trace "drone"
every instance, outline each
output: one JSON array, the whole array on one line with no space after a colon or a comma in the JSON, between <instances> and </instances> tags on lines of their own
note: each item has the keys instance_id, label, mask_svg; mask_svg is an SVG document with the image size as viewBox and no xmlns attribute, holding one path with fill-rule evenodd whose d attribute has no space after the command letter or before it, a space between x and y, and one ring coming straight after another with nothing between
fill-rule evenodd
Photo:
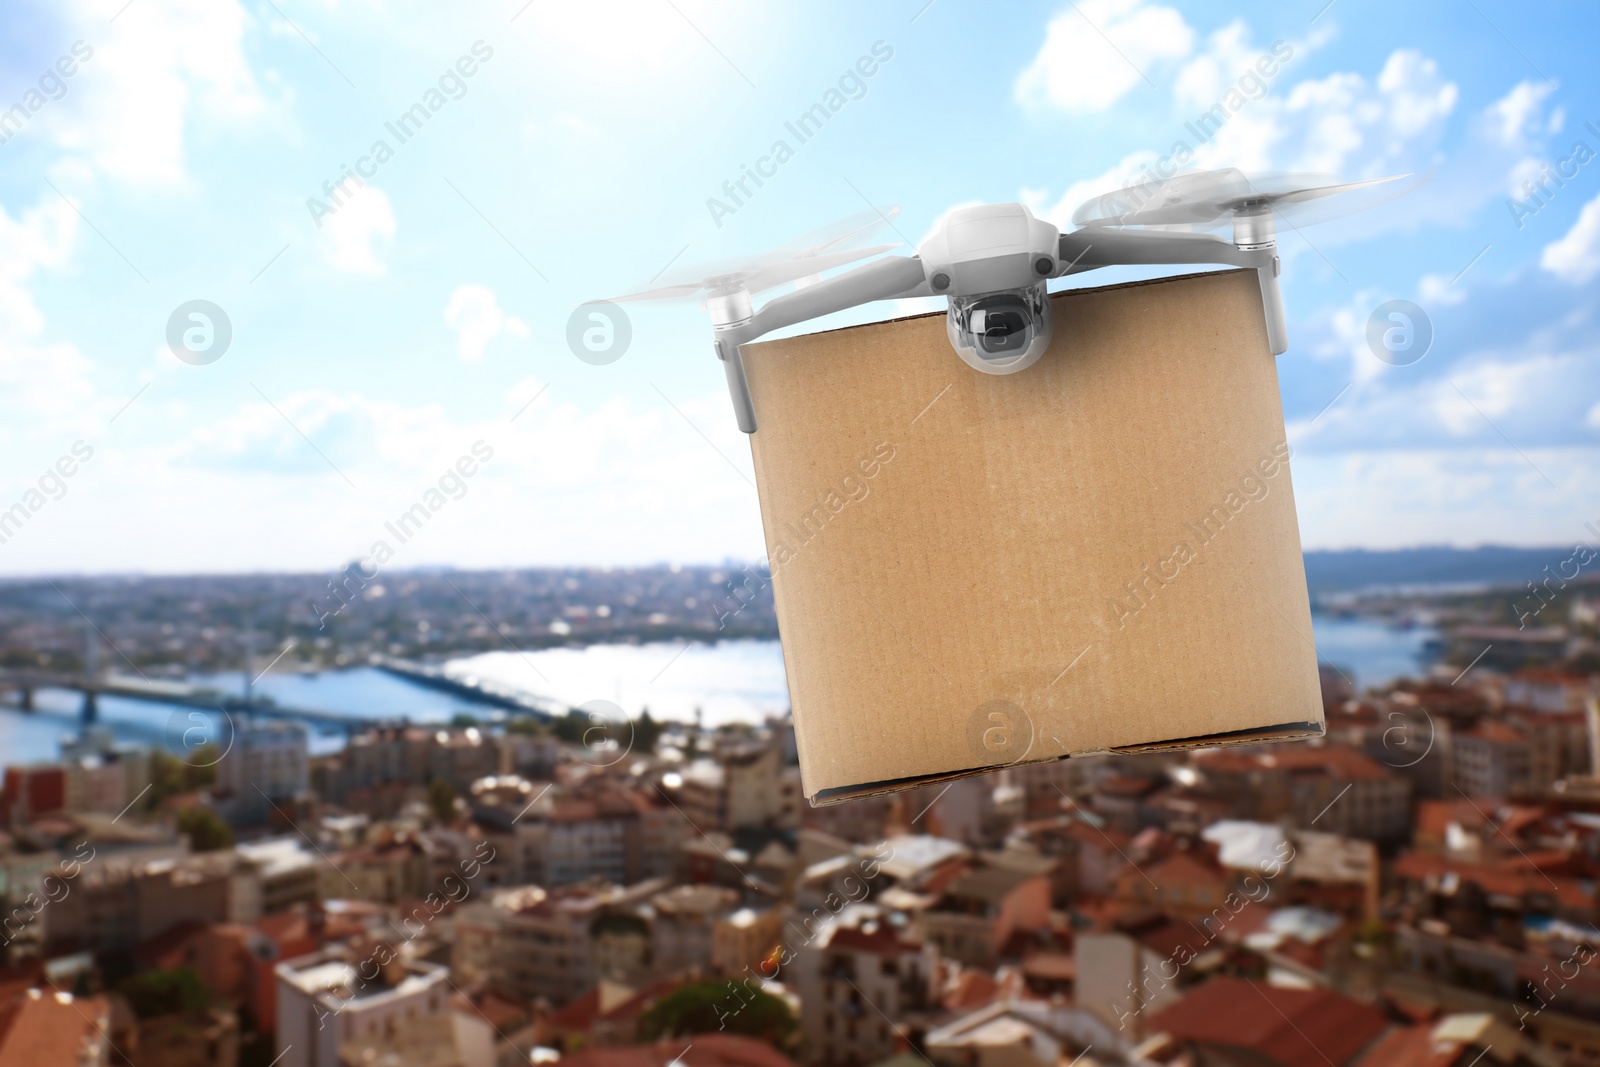
<instances>
[{"instance_id":1,"label":"drone","mask_svg":"<svg viewBox=\"0 0 1600 1067\"><path fill-rule=\"evenodd\" d=\"M1248 176L1231 168L1186 173L1089 199L1072 214L1072 231L1062 232L1018 202L970 206L952 210L911 256L885 256L822 280L821 273L895 249L898 245L851 246L891 223L894 211L861 215L753 260L702 268L663 286L612 298L609 302L697 298L711 316L715 352L723 364L738 426L746 434L756 432L757 423L745 376L740 346L776 330L877 300L947 296L946 332L957 355L977 372L996 375L1024 372L1048 349L1053 332L1047 281L1113 265L1220 264L1256 269L1262 296L1267 338L1273 356L1287 352L1288 340L1279 280L1277 219L1319 221L1373 205L1372 194L1395 196L1408 187L1390 185L1409 174L1345 183L1312 175ZM755 308L751 297L790 283L796 288ZM1207 230L1231 230L1224 237Z\"/></svg>"}]
</instances>

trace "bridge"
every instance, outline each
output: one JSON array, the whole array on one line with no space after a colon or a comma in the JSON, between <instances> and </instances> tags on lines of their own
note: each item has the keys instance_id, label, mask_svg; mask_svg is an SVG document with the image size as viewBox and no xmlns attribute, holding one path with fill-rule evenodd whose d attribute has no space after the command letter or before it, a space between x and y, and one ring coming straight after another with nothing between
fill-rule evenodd
<instances>
[{"instance_id":1,"label":"bridge","mask_svg":"<svg viewBox=\"0 0 1600 1067\"><path fill-rule=\"evenodd\" d=\"M46 689L77 691L83 696L81 719L86 726L98 720L98 699L103 696L194 708L215 713L238 714L299 721L327 730L353 731L383 724L373 720L343 716L328 712L279 705L269 697L243 697L224 693L210 687L117 675L94 676L26 669L0 669L0 690L15 692L18 707L25 711L33 711L35 690Z\"/></svg>"},{"instance_id":2,"label":"bridge","mask_svg":"<svg viewBox=\"0 0 1600 1067\"><path fill-rule=\"evenodd\" d=\"M446 673L442 667L386 656L375 656L369 661L373 667L421 686L450 694L473 702L492 706L544 721L565 716L574 709L568 705L552 699L535 695L468 674L459 676Z\"/></svg>"},{"instance_id":3,"label":"bridge","mask_svg":"<svg viewBox=\"0 0 1600 1067\"><path fill-rule=\"evenodd\" d=\"M82 694L81 719L85 726L97 722L99 697L104 696L192 708L204 711L299 721L323 730L354 732L395 723L388 721L278 704L271 697L229 694L207 686L114 674L92 675L29 669L0 669L0 692L10 691L16 695L16 706L25 711L33 711L35 691L45 689L76 691ZM515 690L472 675L456 677L439 667L391 657L374 657L371 665L384 672L470 702L501 708L514 714L546 721L565 715L573 709L557 701Z\"/></svg>"}]
</instances>

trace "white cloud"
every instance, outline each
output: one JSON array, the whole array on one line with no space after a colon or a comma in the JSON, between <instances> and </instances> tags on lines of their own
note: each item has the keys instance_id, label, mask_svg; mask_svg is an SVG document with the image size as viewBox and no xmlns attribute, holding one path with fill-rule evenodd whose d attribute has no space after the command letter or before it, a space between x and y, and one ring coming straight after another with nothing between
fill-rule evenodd
<instances>
[{"instance_id":1,"label":"white cloud","mask_svg":"<svg viewBox=\"0 0 1600 1067\"><path fill-rule=\"evenodd\" d=\"M1050 105L1076 114L1108 109L1147 76L1158 62L1186 57L1193 47L1194 32L1176 9L1132 0L1082 0L1059 13L1047 26L1044 43L1030 65L1019 75L1014 90L1017 101L1030 105Z\"/></svg>"},{"instance_id":2,"label":"white cloud","mask_svg":"<svg viewBox=\"0 0 1600 1067\"><path fill-rule=\"evenodd\" d=\"M457 354L463 361L476 362L481 360L489 343L499 336L529 337L528 327L522 320L505 314L499 306L495 292L482 284L462 284L451 293L444 315L446 323L457 335Z\"/></svg>"},{"instance_id":3,"label":"white cloud","mask_svg":"<svg viewBox=\"0 0 1600 1067\"><path fill-rule=\"evenodd\" d=\"M1418 301L1425 306L1451 306L1465 302L1467 291L1465 286L1459 288L1452 284L1452 280L1441 275L1428 274L1421 277L1418 286Z\"/></svg>"},{"instance_id":4,"label":"white cloud","mask_svg":"<svg viewBox=\"0 0 1600 1067\"><path fill-rule=\"evenodd\" d=\"M1391 54L1378 78L1377 87L1388 99L1388 131L1400 138L1414 137L1440 124L1452 111L1459 97L1458 87L1452 82L1445 82L1440 78L1437 63L1414 49L1401 49Z\"/></svg>"},{"instance_id":5,"label":"white cloud","mask_svg":"<svg viewBox=\"0 0 1600 1067\"><path fill-rule=\"evenodd\" d=\"M115 180L147 185L180 183L185 177L185 122L196 107L210 117L231 121L256 117L266 105L240 46L251 19L235 0L141 0L138 11L112 22L124 0L79 0L76 22L98 27L86 45L94 50L71 82L59 116L50 117L58 146L85 155L99 172Z\"/></svg>"},{"instance_id":6,"label":"white cloud","mask_svg":"<svg viewBox=\"0 0 1600 1067\"><path fill-rule=\"evenodd\" d=\"M759 558L764 552L748 439L733 425L724 388L686 397L669 388L676 411L649 390L643 404L618 395L595 405L569 403L539 381L525 377L482 411L460 418L441 405L407 406L361 392L285 389L269 378L258 381L279 412L251 393L235 409L200 411L206 421L180 430L178 441L98 449L89 478L39 520L46 522L5 546L10 573L71 569L167 571L337 568L385 538L395 551L394 568L447 564L479 566L643 562L671 559ZM435 513L420 534L399 545L383 525L411 507L480 440L494 455ZM283 418L287 416L357 487L352 490ZM106 538L103 516L118 516L117 537ZM551 521L552 506L583 521Z\"/></svg>"},{"instance_id":7,"label":"white cloud","mask_svg":"<svg viewBox=\"0 0 1600 1067\"><path fill-rule=\"evenodd\" d=\"M1536 544L1568 541L1581 532L1570 506L1572 499L1594 499L1600 492L1600 467L1595 448L1527 449L1523 456L1496 441L1491 447L1468 449L1389 449L1321 455L1300 449L1293 460L1294 497L1305 549L1361 547L1382 549L1431 544L1475 546L1487 543ZM1538 471L1548 473L1561 488L1551 488Z\"/></svg>"},{"instance_id":8,"label":"white cloud","mask_svg":"<svg viewBox=\"0 0 1600 1067\"><path fill-rule=\"evenodd\" d=\"M1449 381L1433 383L1431 411L1439 424L1455 435L1467 436L1486 431L1485 419L1492 423L1522 406L1538 400L1538 386L1547 385L1554 376L1551 372L1558 369L1571 370L1566 361L1549 356L1533 356L1514 362L1486 361L1466 369L1454 371Z\"/></svg>"},{"instance_id":9,"label":"white cloud","mask_svg":"<svg viewBox=\"0 0 1600 1067\"><path fill-rule=\"evenodd\" d=\"M47 323L29 286L40 270L59 269L70 259L80 220L65 202L51 193L51 199L13 219L0 205L0 410L9 409L18 415L63 417L81 412L94 398L92 364L74 345L44 340ZM17 418L0 419L0 425L17 425Z\"/></svg>"},{"instance_id":10,"label":"white cloud","mask_svg":"<svg viewBox=\"0 0 1600 1067\"><path fill-rule=\"evenodd\" d=\"M379 240L393 240L396 224L388 198L382 190L369 184L358 191L332 214L323 219L320 239L327 262L338 270L366 274L381 274L385 269L375 246Z\"/></svg>"},{"instance_id":11,"label":"white cloud","mask_svg":"<svg viewBox=\"0 0 1600 1067\"><path fill-rule=\"evenodd\" d=\"M1485 113L1495 137L1505 146L1514 148L1522 146L1530 132L1537 132L1542 101L1554 90L1549 83L1536 83L1525 80L1517 85L1504 97L1489 107ZM1559 129L1560 119L1553 115L1548 124L1554 131Z\"/></svg>"},{"instance_id":12,"label":"white cloud","mask_svg":"<svg viewBox=\"0 0 1600 1067\"><path fill-rule=\"evenodd\" d=\"M1023 189L1018 198L1039 218L1049 221L1064 231L1071 228L1071 215L1076 208L1088 200L1103 194L1121 189L1144 179L1159 158L1154 151L1140 151L1127 156L1099 175L1080 180L1067 187L1054 203L1050 203L1048 191L1043 189Z\"/></svg>"},{"instance_id":13,"label":"white cloud","mask_svg":"<svg viewBox=\"0 0 1600 1067\"><path fill-rule=\"evenodd\" d=\"M1563 280L1575 284L1585 283L1600 273L1600 195L1585 205L1577 220L1567 234L1543 248L1540 260L1541 266Z\"/></svg>"},{"instance_id":14,"label":"white cloud","mask_svg":"<svg viewBox=\"0 0 1600 1067\"><path fill-rule=\"evenodd\" d=\"M1253 104L1224 126L1220 135L1196 151L1198 165L1277 169L1332 174L1349 178L1372 177L1400 170L1426 169L1428 158L1458 98L1457 86L1441 77L1436 62L1414 50L1402 49L1392 53L1373 83L1355 72L1337 72L1321 79L1300 81L1283 97L1269 97Z\"/></svg>"}]
</instances>

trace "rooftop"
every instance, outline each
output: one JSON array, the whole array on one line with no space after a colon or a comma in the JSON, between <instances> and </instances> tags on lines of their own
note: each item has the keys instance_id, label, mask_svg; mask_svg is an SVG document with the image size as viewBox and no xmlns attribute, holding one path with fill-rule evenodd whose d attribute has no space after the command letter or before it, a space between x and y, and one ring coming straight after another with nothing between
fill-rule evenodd
<instances>
[{"instance_id":1,"label":"rooftop","mask_svg":"<svg viewBox=\"0 0 1600 1067\"><path fill-rule=\"evenodd\" d=\"M1248 1050L1268 1061L1288 1067L1344 1067L1388 1029L1382 1012L1330 990L1285 989L1241 978L1217 977L1194 990L1175 1004L1155 1014L1146 1023L1150 1033L1164 1032L1185 1043Z\"/></svg>"}]
</instances>

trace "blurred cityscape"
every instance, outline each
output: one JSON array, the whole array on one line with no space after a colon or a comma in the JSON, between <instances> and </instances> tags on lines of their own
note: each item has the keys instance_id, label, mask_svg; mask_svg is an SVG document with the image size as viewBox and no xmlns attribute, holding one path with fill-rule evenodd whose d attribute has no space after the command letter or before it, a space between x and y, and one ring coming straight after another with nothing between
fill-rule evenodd
<instances>
[{"instance_id":1,"label":"blurred cityscape","mask_svg":"<svg viewBox=\"0 0 1600 1067\"><path fill-rule=\"evenodd\" d=\"M782 715L718 724L508 695L441 668L451 657L497 650L776 636L766 572L742 567L224 577L16 580L0 588L0 716L73 726L51 759L6 759L0 811L0 1065L487 1067L530 1062L615 1067L717 1067L1134 1067L1435 1067L1600 1064L1600 898L1600 589L1564 551L1507 550L1509 556L1405 560L1417 586L1382 577L1395 559L1307 558L1317 619L1368 619L1395 636L1423 631L1430 662L1372 688L1336 659L1320 667L1328 731L1321 741L1036 763L889 796L813 809L802 796L792 723ZM340 720L192 681L373 666L463 702L451 720L421 723L386 708ZM130 741L100 709L114 696L169 722L163 742ZM38 710L50 692L77 700L74 717ZM312 742L333 727L343 736L330 752Z\"/></svg>"}]
</instances>

